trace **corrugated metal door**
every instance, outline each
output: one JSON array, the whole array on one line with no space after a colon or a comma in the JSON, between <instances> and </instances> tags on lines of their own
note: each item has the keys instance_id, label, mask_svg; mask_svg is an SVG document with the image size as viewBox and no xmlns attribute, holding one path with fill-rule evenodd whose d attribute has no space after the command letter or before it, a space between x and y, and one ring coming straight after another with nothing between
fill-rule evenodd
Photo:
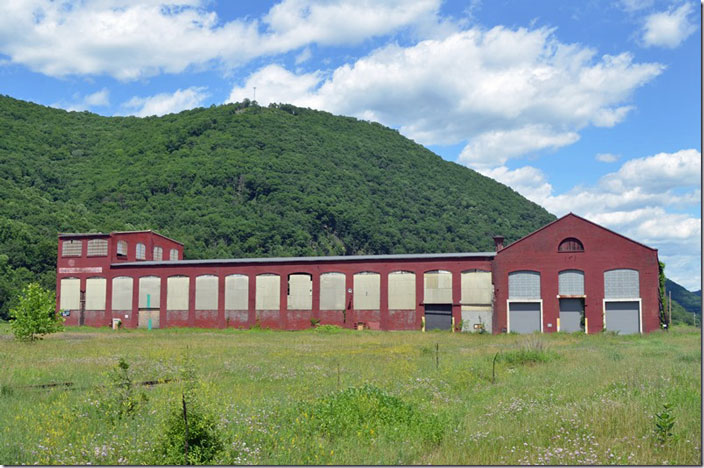
<instances>
[{"instance_id":1,"label":"corrugated metal door","mask_svg":"<svg viewBox=\"0 0 704 468\"><path fill-rule=\"evenodd\" d=\"M583 299L559 299L560 315L560 331L567 332L574 332L583 331L580 324L583 313Z\"/></svg>"},{"instance_id":2,"label":"corrugated metal door","mask_svg":"<svg viewBox=\"0 0 704 468\"><path fill-rule=\"evenodd\" d=\"M537 331L541 331L540 316L540 303L536 302L509 302L509 331L519 333L532 333Z\"/></svg>"},{"instance_id":3,"label":"corrugated metal door","mask_svg":"<svg viewBox=\"0 0 704 468\"><path fill-rule=\"evenodd\" d=\"M639 302L635 301L627 301L625 302L606 302L605 306L606 310L606 320L605 327L607 331L614 331L620 334L635 334L640 333Z\"/></svg>"},{"instance_id":4,"label":"corrugated metal door","mask_svg":"<svg viewBox=\"0 0 704 468\"><path fill-rule=\"evenodd\" d=\"M426 330L433 330L437 329L444 330L450 330L452 325L452 306L449 304L425 304L425 326Z\"/></svg>"}]
</instances>

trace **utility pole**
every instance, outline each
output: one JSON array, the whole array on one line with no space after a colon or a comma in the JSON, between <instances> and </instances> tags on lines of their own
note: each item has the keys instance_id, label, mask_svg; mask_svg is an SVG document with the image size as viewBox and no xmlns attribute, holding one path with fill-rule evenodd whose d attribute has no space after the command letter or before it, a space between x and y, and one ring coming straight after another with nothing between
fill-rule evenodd
<instances>
[{"instance_id":1,"label":"utility pole","mask_svg":"<svg viewBox=\"0 0 704 468\"><path fill-rule=\"evenodd\" d=\"M668 307L669 305L668 320L668 330L670 329L671 325L671 314L672 306L671 291L669 291L669 301Z\"/></svg>"},{"instance_id":2,"label":"utility pole","mask_svg":"<svg viewBox=\"0 0 704 468\"><path fill-rule=\"evenodd\" d=\"M257 86L253 87L253 101L256 101L256 87Z\"/></svg>"}]
</instances>

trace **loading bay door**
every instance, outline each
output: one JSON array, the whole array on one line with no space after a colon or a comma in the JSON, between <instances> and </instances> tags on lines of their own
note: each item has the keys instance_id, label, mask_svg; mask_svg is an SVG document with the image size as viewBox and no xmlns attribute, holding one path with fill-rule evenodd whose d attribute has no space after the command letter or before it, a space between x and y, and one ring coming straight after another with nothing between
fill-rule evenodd
<instances>
[{"instance_id":1,"label":"loading bay door","mask_svg":"<svg viewBox=\"0 0 704 468\"><path fill-rule=\"evenodd\" d=\"M450 330L452 326L452 304L425 304L425 319L426 321L425 326L426 330Z\"/></svg>"},{"instance_id":2,"label":"loading bay door","mask_svg":"<svg viewBox=\"0 0 704 468\"><path fill-rule=\"evenodd\" d=\"M538 302L509 302L509 332L524 333L531 333L541 331L541 304Z\"/></svg>"},{"instance_id":3,"label":"loading bay door","mask_svg":"<svg viewBox=\"0 0 704 468\"><path fill-rule=\"evenodd\" d=\"M640 321L639 316L640 309L638 301L618 301L608 302L605 302L605 327L607 331L614 331L620 334L635 334L640 333Z\"/></svg>"},{"instance_id":4,"label":"loading bay door","mask_svg":"<svg viewBox=\"0 0 704 468\"><path fill-rule=\"evenodd\" d=\"M566 332L576 332L583 331L581 324L584 308L583 303L583 299L575 298L565 298L559 300L560 326L559 331Z\"/></svg>"}]
</instances>

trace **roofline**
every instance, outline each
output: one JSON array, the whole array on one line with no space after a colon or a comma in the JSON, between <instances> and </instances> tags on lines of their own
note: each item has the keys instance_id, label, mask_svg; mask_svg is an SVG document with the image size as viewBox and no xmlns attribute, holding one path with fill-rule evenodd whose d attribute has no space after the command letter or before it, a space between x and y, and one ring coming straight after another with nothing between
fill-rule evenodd
<instances>
[{"instance_id":1,"label":"roofline","mask_svg":"<svg viewBox=\"0 0 704 468\"><path fill-rule=\"evenodd\" d=\"M58 237L61 238L83 237L108 237L111 235L107 233L58 233Z\"/></svg>"},{"instance_id":2,"label":"roofline","mask_svg":"<svg viewBox=\"0 0 704 468\"><path fill-rule=\"evenodd\" d=\"M574 217L622 238L626 240L641 246L657 253L658 250L639 242L629 238L621 234L587 219L573 213L574 212L570 212L565 215L521 238L499 251L502 252L545 229L558 222L570 216Z\"/></svg>"},{"instance_id":3,"label":"roofline","mask_svg":"<svg viewBox=\"0 0 704 468\"><path fill-rule=\"evenodd\" d=\"M112 263L111 268L130 267L141 267L179 265L177 266L192 265L225 264L243 264L252 263L256 264L287 263L342 262L365 261L404 260L429 260L463 258L493 258L497 252L477 252L475 253L447 253L425 254L398 254L376 255L341 256L294 257L251 258L229 259L189 260L167 261L147 261Z\"/></svg>"},{"instance_id":4,"label":"roofline","mask_svg":"<svg viewBox=\"0 0 704 468\"><path fill-rule=\"evenodd\" d=\"M178 244L182 246L184 245L183 243L174 239L170 238L155 231L151 230L135 230L133 231L113 231L109 234L111 235L116 234L132 234L147 233L151 233L158 236Z\"/></svg>"}]
</instances>

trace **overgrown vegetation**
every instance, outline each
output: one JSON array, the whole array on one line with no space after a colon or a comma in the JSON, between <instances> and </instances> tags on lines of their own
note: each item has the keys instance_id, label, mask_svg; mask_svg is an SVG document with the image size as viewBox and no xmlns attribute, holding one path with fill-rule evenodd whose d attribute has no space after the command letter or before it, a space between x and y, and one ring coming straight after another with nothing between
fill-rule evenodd
<instances>
[{"instance_id":1,"label":"overgrown vegetation","mask_svg":"<svg viewBox=\"0 0 704 468\"><path fill-rule=\"evenodd\" d=\"M0 96L0 169L4 183L0 184L0 316L6 318L12 298L26 282L36 281L49 290L55 287L57 232L72 232L153 229L184 242L186 259L235 257L483 251L493 250L492 234L501 233L510 242L555 219L548 212L506 187L467 168L447 161L382 125L286 105L275 105L268 108L235 103L160 117L103 117L85 112L65 112Z\"/></svg>"},{"instance_id":2,"label":"overgrown vegetation","mask_svg":"<svg viewBox=\"0 0 704 468\"><path fill-rule=\"evenodd\" d=\"M41 339L45 335L63 330L63 318L57 315L55 311L56 298L53 292L44 289L36 283L31 283L24 287L20 294L16 306L10 310L11 328L16 339L29 342Z\"/></svg>"},{"instance_id":3,"label":"overgrown vegetation","mask_svg":"<svg viewBox=\"0 0 704 468\"><path fill-rule=\"evenodd\" d=\"M672 330L643 336L565 334L525 335L356 331L330 335L312 330L298 332L178 329L113 331L71 327L64 333L50 336L32 346L19 346L12 340L9 325L0 325L0 464L162 464L186 462L184 440L188 440L192 463L227 464L384 464L507 465L528 464L649 465L672 464L695 465L701 464L701 336L696 328L675 326ZM120 383L129 381L138 405L128 415L108 422L89 395L112 380L105 375L112 370ZM492 385L493 356L525 349L560 357L546 360L497 361ZM667 436L664 444L657 435L657 424L659 420ZM185 365L183 355L187 346L192 364ZM187 419L183 417L183 397L187 400ZM439 342L440 366L434 363ZM146 381L162 383L146 386L137 384ZM118 354L129 366L119 366ZM45 386L52 383L73 383L69 385ZM186 439L185 420L190 430Z\"/></svg>"}]
</instances>

